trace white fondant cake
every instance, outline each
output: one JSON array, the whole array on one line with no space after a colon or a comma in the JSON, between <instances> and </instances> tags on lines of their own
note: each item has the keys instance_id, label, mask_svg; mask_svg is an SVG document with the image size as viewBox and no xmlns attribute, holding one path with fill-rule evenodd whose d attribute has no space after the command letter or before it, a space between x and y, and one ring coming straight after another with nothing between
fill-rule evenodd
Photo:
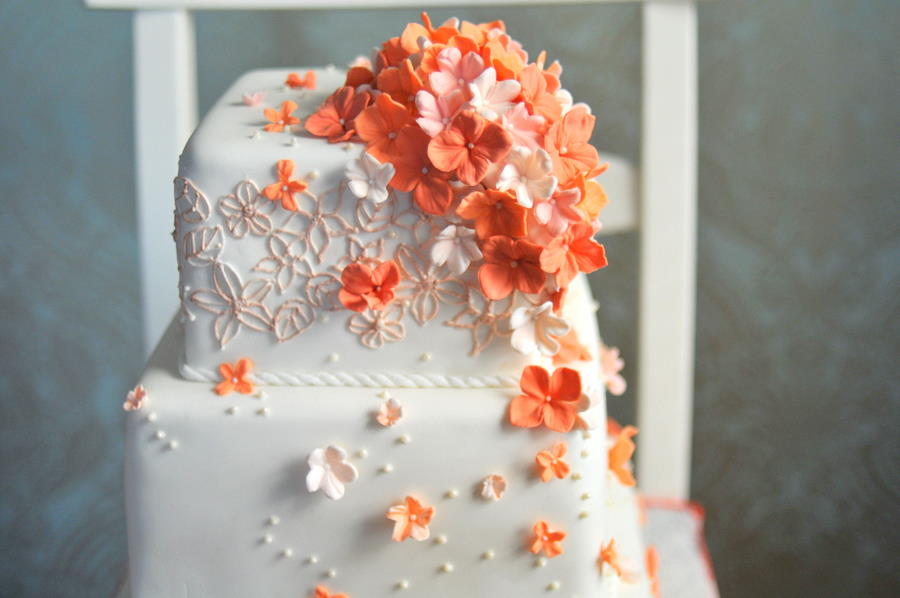
<instances>
[{"instance_id":1,"label":"white fondant cake","mask_svg":"<svg viewBox=\"0 0 900 598\"><path fill-rule=\"evenodd\" d=\"M403 592L425 598L531 597L554 591L575 598L650 595L639 534L631 468L632 427L607 438L604 388L623 389L620 359L601 345L585 274L606 266L604 250L593 238L606 197L594 177L604 170L590 141L595 118L560 87L561 68L539 55L533 63L498 21L479 25L451 20L435 28L423 14L424 25L412 24L346 73L334 69L253 71L240 78L213 107L186 146L175 183L175 231L183 308L154 355L139 385L127 396L126 476L131 584L133 596L376 598Z\"/></svg>"}]
</instances>

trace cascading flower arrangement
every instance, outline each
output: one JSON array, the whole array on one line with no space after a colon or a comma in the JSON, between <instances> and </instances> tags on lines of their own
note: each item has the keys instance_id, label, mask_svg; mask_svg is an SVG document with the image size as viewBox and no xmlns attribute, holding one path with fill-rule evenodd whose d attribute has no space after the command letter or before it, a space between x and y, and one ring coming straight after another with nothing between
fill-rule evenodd
<instances>
[{"instance_id":1,"label":"cascading flower arrangement","mask_svg":"<svg viewBox=\"0 0 900 598\"><path fill-rule=\"evenodd\" d=\"M361 60L349 69L344 83L304 123L306 130L331 142L361 142L367 145L359 169L376 173L397 191L409 192L416 206L427 214L444 217L451 223L434 238L430 254L435 265L447 263L460 275L475 264L480 287L487 299L500 300L517 291L537 297L537 304L551 303L558 313L567 286L579 272L589 273L607 265L603 246L592 239L600 227L598 217L606 202L605 190L593 179L605 170L590 139L596 121L586 104L574 104L571 95L561 87L559 62L547 65L544 51L531 63L525 49L507 34L503 21L477 24L450 19L436 28L424 12L421 24L409 23L400 36L385 41L370 60ZM364 195L372 178L358 182Z\"/></svg>"}]
</instances>

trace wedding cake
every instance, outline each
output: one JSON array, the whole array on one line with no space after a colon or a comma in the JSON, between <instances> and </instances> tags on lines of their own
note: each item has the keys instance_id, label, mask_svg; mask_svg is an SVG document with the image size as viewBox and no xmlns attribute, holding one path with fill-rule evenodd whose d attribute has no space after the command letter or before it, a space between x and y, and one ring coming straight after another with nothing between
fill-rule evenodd
<instances>
[{"instance_id":1,"label":"wedding cake","mask_svg":"<svg viewBox=\"0 0 900 598\"><path fill-rule=\"evenodd\" d=\"M435 27L426 16L348 68L257 70L241 76L207 114L182 153L175 189L175 226L182 307L127 401L126 484L131 592L136 598L155 597L475 598L651 596L655 561L642 547L630 464L635 429L606 424L605 389L621 392L620 361L600 340L585 275L607 265L603 246L596 241L606 197L596 178L604 168L590 140L596 118L560 85L561 66L541 53L533 61L500 22L476 24L451 20Z\"/></svg>"}]
</instances>

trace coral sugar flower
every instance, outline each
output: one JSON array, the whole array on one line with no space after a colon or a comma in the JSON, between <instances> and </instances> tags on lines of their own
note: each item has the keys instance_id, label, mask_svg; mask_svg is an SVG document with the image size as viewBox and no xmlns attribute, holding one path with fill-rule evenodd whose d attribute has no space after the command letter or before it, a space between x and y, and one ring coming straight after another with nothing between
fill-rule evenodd
<instances>
[{"instance_id":1,"label":"coral sugar flower","mask_svg":"<svg viewBox=\"0 0 900 598\"><path fill-rule=\"evenodd\" d=\"M556 369L551 376L545 368L535 365L524 368L520 381L521 394L511 401L509 413L510 421L513 425L530 428L536 427L542 424L552 430L564 433L570 431L575 424L578 402L582 393L582 386L579 372L571 368L563 367Z\"/></svg>"},{"instance_id":2,"label":"coral sugar flower","mask_svg":"<svg viewBox=\"0 0 900 598\"><path fill-rule=\"evenodd\" d=\"M418 127L410 126L402 129L398 135L396 142L398 153L393 162L396 172L390 184L397 190L411 192L416 205L425 212L434 215L443 215L449 209L454 197L449 181L449 175L436 168L427 157L426 150L430 137Z\"/></svg>"},{"instance_id":3,"label":"coral sugar flower","mask_svg":"<svg viewBox=\"0 0 900 598\"><path fill-rule=\"evenodd\" d=\"M620 430L613 445L608 452L608 465L609 469L618 479L624 486L635 486L636 482L634 477L627 465L635 450L635 444L631 439L639 432L636 427L628 425Z\"/></svg>"},{"instance_id":4,"label":"coral sugar flower","mask_svg":"<svg viewBox=\"0 0 900 598\"><path fill-rule=\"evenodd\" d=\"M516 197L510 192L488 189L484 191L475 191L465 197L457 210L457 215L468 220L474 220L477 234L482 239L497 235L502 235L512 237L520 237L525 235L527 231L527 210L517 202Z\"/></svg>"},{"instance_id":5,"label":"coral sugar flower","mask_svg":"<svg viewBox=\"0 0 900 598\"><path fill-rule=\"evenodd\" d=\"M317 111L308 117L305 124L306 130L315 136L326 137L331 144L350 140L355 134L354 119L372 102L372 95L367 91L357 91L354 87L344 86L336 91L319 107Z\"/></svg>"},{"instance_id":6,"label":"coral sugar flower","mask_svg":"<svg viewBox=\"0 0 900 598\"><path fill-rule=\"evenodd\" d=\"M254 392L254 383L249 379L249 375L253 368L253 362L248 358L241 358L234 365L227 363L220 364L219 371L222 381L213 389L218 395L223 396L235 391L242 394L250 394Z\"/></svg>"},{"instance_id":7,"label":"coral sugar flower","mask_svg":"<svg viewBox=\"0 0 900 598\"><path fill-rule=\"evenodd\" d=\"M270 123L264 126L264 130L268 132L283 132L287 126L291 126L300 122L300 118L292 116L292 113L298 109L298 105L292 101L283 101L278 110L271 108L264 108L264 115Z\"/></svg>"},{"instance_id":8,"label":"coral sugar flower","mask_svg":"<svg viewBox=\"0 0 900 598\"><path fill-rule=\"evenodd\" d=\"M411 496L406 496L403 504L392 506L387 513L387 518L395 522L392 539L397 542L401 542L410 537L419 542L428 539L430 533L428 526L435 513L435 507L426 507L415 498Z\"/></svg>"},{"instance_id":9,"label":"coral sugar flower","mask_svg":"<svg viewBox=\"0 0 900 598\"><path fill-rule=\"evenodd\" d=\"M545 450L538 453L535 458L542 482L548 482L554 478L563 479L570 473L570 467L563 459L567 452L567 444L564 442L558 442L549 450Z\"/></svg>"},{"instance_id":10,"label":"coral sugar flower","mask_svg":"<svg viewBox=\"0 0 900 598\"><path fill-rule=\"evenodd\" d=\"M505 236L491 236L482 246L484 261L478 272L478 277L482 290L487 297L493 300L503 299L516 290L526 293L537 293L544 285L546 275L540 268L539 259L541 248L537 245L526 240L514 240Z\"/></svg>"},{"instance_id":11,"label":"coral sugar flower","mask_svg":"<svg viewBox=\"0 0 900 598\"><path fill-rule=\"evenodd\" d=\"M563 553L563 549L561 545L562 540L567 536L563 531L552 531L544 520L540 520L533 526L534 537L530 549L533 554L539 554L542 550L548 558L553 558Z\"/></svg>"},{"instance_id":12,"label":"coral sugar flower","mask_svg":"<svg viewBox=\"0 0 900 598\"><path fill-rule=\"evenodd\" d=\"M352 263L345 267L341 275L342 288L339 293L339 299L346 308L358 312L362 312L369 308L376 310L382 309L394 299L394 290L400 279L400 272L396 262L389 260L377 266L374 270L361 263Z\"/></svg>"},{"instance_id":13,"label":"coral sugar flower","mask_svg":"<svg viewBox=\"0 0 900 598\"><path fill-rule=\"evenodd\" d=\"M342 593L331 593L326 587L321 585L317 585L315 589L315 593L313 598L349 598L348 594Z\"/></svg>"},{"instance_id":14,"label":"coral sugar flower","mask_svg":"<svg viewBox=\"0 0 900 598\"><path fill-rule=\"evenodd\" d=\"M595 176L599 161L598 151L589 143L596 119L584 106L576 106L564 115L562 119L552 125L545 138L545 149L550 154L554 164L554 173L564 186L575 179L580 172L594 172L591 176Z\"/></svg>"},{"instance_id":15,"label":"coral sugar flower","mask_svg":"<svg viewBox=\"0 0 900 598\"><path fill-rule=\"evenodd\" d=\"M455 172L458 179L469 185L475 185L481 182L491 165L502 160L509 152L512 146L512 140L509 134L500 126L471 111L465 110L455 116L449 127L434 137L428 145L428 156L436 167L446 172Z\"/></svg>"},{"instance_id":16,"label":"coral sugar flower","mask_svg":"<svg viewBox=\"0 0 900 598\"><path fill-rule=\"evenodd\" d=\"M289 73L284 83L291 88L305 88L313 90L316 88L316 73L309 69L302 77L299 73L293 72Z\"/></svg>"},{"instance_id":17,"label":"coral sugar flower","mask_svg":"<svg viewBox=\"0 0 900 598\"><path fill-rule=\"evenodd\" d=\"M294 196L295 193L303 193L307 188L309 183L292 178L295 167L293 160L287 159L278 161L276 168L278 178L277 182L266 186L263 190L263 195L267 198L273 201L280 201L283 208L290 211L297 211L299 206Z\"/></svg>"},{"instance_id":18,"label":"coral sugar flower","mask_svg":"<svg viewBox=\"0 0 900 598\"><path fill-rule=\"evenodd\" d=\"M623 577L623 572L619 560L619 556L615 546L615 539L610 539L606 546L602 546L598 559L598 565L602 568L604 564L609 566L618 576Z\"/></svg>"},{"instance_id":19,"label":"coral sugar flower","mask_svg":"<svg viewBox=\"0 0 900 598\"><path fill-rule=\"evenodd\" d=\"M380 94L372 106L365 109L355 120L355 129L360 138L367 143L367 152L382 162L391 162L397 159L398 151L396 142L400 131L403 127L414 122L406 107L392 100L388 94Z\"/></svg>"},{"instance_id":20,"label":"coral sugar flower","mask_svg":"<svg viewBox=\"0 0 900 598\"><path fill-rule=\"evenodd\" d=\"M589 224L578 223L570 226L568 231L557 237L542 251L540 259L541 266L544 271L556 275L556 282L559 287L567 287L579 272L590 273L606 266L607 262L604 247L593 239L593 229Z\"/></svg>"}]
</instances>

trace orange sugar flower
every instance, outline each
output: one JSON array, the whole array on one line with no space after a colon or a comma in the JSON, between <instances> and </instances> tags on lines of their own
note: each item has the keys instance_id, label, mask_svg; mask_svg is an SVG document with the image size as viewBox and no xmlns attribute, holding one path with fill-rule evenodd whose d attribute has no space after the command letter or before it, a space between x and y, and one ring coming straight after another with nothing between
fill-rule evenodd
<instances>
[{"instance_id":1,"label":"orange sugar flower","mask_svg":"<svg viewBox=\"0 0 900 598\"><path fill-rule=\"evenodd\" d=\"M391 506L387 514L387 518L395 522L392 537L394 541L401 542L411 537L419 542L428 539L430 532L428 526L435 513L435 508L425 506L415 498L411 496L406 496L403 504Z\"/></svg>"},{"instance_id":2,"label":"orange sugar flower","mask_svg":"<svg viewBox=\"0 0 900 598\"><path fill-rule=\"evenodd\" d=\"M582 223L576 223L571 225L567 231L554 239L543 249L540 259L541 267L545 272L556 275L556 282L559 287L567 287L579 272L590 273L606 266L607 262L604 247L593 239L593 230L590 225Z\"/></svg>"},{"instance_id":3,"label":"orange sugar flower","mask_svg":"<svg viewBox=\"0 0 900 598\"><path fill-rule=\"evenodd\" d=\"M398 65L410 55L403 47L400 36L388 39L384 42L376 57L376 72L390 67L394 67Z\"/></svg>"},{"instance_id":4,"label":"orange sugar flower","mask_svg":"<svg viewBox=\"0 0 900 598\"><path fill-rule=\"evenodd\" d=\"M302 76L295 72L289 73L284 83L291 88L306 88L312 90L316 90L316 72L309 70Z\"/></svg>"},{"instance_id":5,"label":"orange sugar flower","mask_svg":"<svg viewBox=\"0 0 900 598\"><path fill-rule=\"evenodd\" d=\"M620 430L613 445L608 452L608 465L609 469L618 479L624 486L635 486L636 482L631 471L627 466L635 450L635 443L631 440L638 432L638 428L628 425Z\"/></svg>"},{"instance_id":6,"label":"orange sugar flower","mask_svg":"<svg viewBox=\"0 0 900 598\"><path fill-rule=\"evenodd\" d=\"M581 377L578 371L565 367L557 368L551 376L545 368L535 365L524 367L520 382L521 394L513 399L510 404L509 416L511 424L522 427L533 428L542 424L554 431L565 433L571 430L576 421L578 402L582 393Z\"/></svg>"},{"instance_id":7,"label":"orange sugar flower","mask_svg":"<svg viewBox=\"0 0 900 598\"><path fill-rule=\"evenodd\" d=\"M217 384L213 391L222 397L235 391L242 394L250 394L254 392L255 387L253 383L248 377L253 368L254 364L249 358L241 358L233 365L226 362L219 365L219 371L222 381Z\"/></svg>"},{"instance_id":8,"label":"orange sugar flower","mask_svg":"<svg viewBox=\"0 0 900 598\"><path fill-rule=\"evenodd\" d=\"M424 84L416 72L410 60L406 58L398 66L385 68L377 75L377 86L379 90L390 95L394 100L404 106L411 112L415 110L415 96L417 92L424 88Z\"/></svg>"},{"instance_id":9,"label":"orange sugar flower","mask_svg":"<svg viewBox=\"0 0 900 598\"><path fill-rule=\"evenodd\" d=\"M311 115L307 119L305 125L306 130L315 136L326 137L331 144L350 140L355 135L354 120L372 101L372 95L367 91L357 91L354 87L346 86L337 90Z\"/></svg>"},{"instance_id":10,"label":"orange sugar flower","mask_svg":"<svg viewBox=\"0 0 900 598\"><path fill-rule=\"evenodd\" d=\"M553 365L564 365L576 361L587 361L592 359L592 356L586 347L580 343L577 333L573 327L567 334L559 338L560 349L553 357Z\"/></svg>"},{"instance_id":11,"label":"orange sugar flower","mask_svg":"<svg viewBox=\"0 0 900 598\"><path fill-rule=\"evenodd\" d=\"M548 558L554 558L564 552L561 543L566 536L565 532L559 531L552 531L546 521L540 520L533 526L534 537L530 549L533 554L539 554L542 550Z\"/></svg>"},{"instance_id":12,"label":"orange sugar flower","mask_svg":"<svg viewBox=\"0 0 900 598\"><path fill-rule=\"evenodd\" d=\"M602 568L604 564L608 565L618 576L622 577L623 574L619 560L619 556L615 546L615 539L610 539L606 546L601 547L601 550L598 559L598 566Z\"/></svg>"},{"instance_id":13,"label":"orange sugar flower","mask_svg":"<svg viewBox=\"0 0 900 598\"><path fill-rule=\"evenodd\" d=\"M556 122L562 115L562 104L554 93L560 82L552 76L544 73L537 64L530 64L520 71L517 77L522 87L521 93L527 107L531 113L542 116L550 123Z\"/></svg>"},{"instance_id":14,"label":"orange sugar flower","mask_svg":"<svg viewBox=\"0 0 900 598\"><path fill-rule=\"evenodd\" d=\"M660 591L658 574L659 564L659 558L655 547L651 546L646 549L645 556L646 569L652 598L660 598Z\"/></svg>"},{"instance_id":15,"label":"orange sugar flower","mask_svg":"<svg viewBox=\"0 0 900 598\"><path fill-rule=\"evenodd\" d=\"M540 268L539 259L541 248L527 240L515 240L505 236L492 236L483 243L482 250L484 261L478 272L478 278L483 292L489 299L497 300L508 297L515 289L526 293L537 293L544 285L546 276Z\"/></svg>"},{"instance_id":16,"label":"orange sugar flower","mask_svg":"<svg viewBox=\"0 0 900 598\"><path fill-rule=\"evenodd\" d=\"M486 65L494 67L496 71L498 80L515 79L525 66L524 53L519 45L506 34L501 34L489 39L482 45L481 54Z\"/></svg>"},{"instance_id":17,"label":"orange sugar flower","mask_svg":"<svg viewBox=\"0 0 900 598\"><path fill-rule=\"evenodd\" d=\"M268 132L283 132L287 126L298 124L301 120L297 117L291 116L292 113L298 109L298 105L292 101L283 101L278 110L271 108L264 108L264 115L270 123L264 126L264 130Z\"/></svg>"},{"instance_id":18,"label":"orange sugar flower","mask_svg":"<svg viewBox=\"0 0 900 598\"><path fill-rule=\"evenodd\" d=\"M461 111L455 116L449 127L434 137L428 145L428 155L436 167L446 172L455 172L458 179L469 185L475 185L481 182L491 165L503 159L509 152L512 146L512 138L501 126L489 121L472 111Z\"/></svg>"},{"instance_id":19,"label":"orange sugar flower","mask_svg":"<svg viewBox=\"0 0 900 598\"><path fill-rule=\"evenodd\" d=\"M283 209L291 211L297 211L299 207L294 196L295 193L303 193L307 188L309 184L304 181L292 178L295 167L293 160L288 159L278 160L276 168L278 181L267 186L263 190L263 195L267 198L273 201L280 201Z\"/></svg>"},{"instance_id":20,"label":"orange sugar flower","mask_svg":"<svg viewBox=\"0 0 900 598\"><path fill-rule=\"evenodd\" d=\"M435 167L426 155L426 147L431 138L417 126L410 126L402 129L395 140L398 153L393 163L396 172L390 184L397 190L411 192L415 204L426 213L434 215L442 215L446 213L454 199L453 190L449 183L449 176Z\"/></svg>"},{"instance_id":21,"label":"orange sugar flower","mask_svg":"<svg viewBox=\"0 0 900 598\"><path fill-rule=\"evenodd\" d=\"M313 598L349 598L348 594L342 593L331 593L326 587L321 585L317 585L315 589L315 593Z\"/></svg>"},{"instance_id":22,"label":"orange sugar flower","mask_svg":"<svg viewBox=\"0 0 900 598\"><path fill-rule=\"evenodd\" d=\"M366 84L371 85L374 81L374 73L368 67L360 65L353 66L348 70L345 81L345 86L357 87Z\"/></svg>"},{"instance_id":23,"label":"orange sugar flower","mask_svg":"<svg viewBox=\"0 0 900 598\"><path fill-rule=\"evenodd\" d=\"M365 109L355 120L356 131L360 138L367 143L367 152L382 162L393 162L398 157L397 138L400 131L406 125L415 124L406 107L392 100L388 94L380 94L372 106Z\"/></svg>"},{"instance_id":24,"label":"orange sugar flower","mask_svg":"<svg viewBox=\"0 0 900 598\"><path fill-rule=\"evenodd\" d=\"M378 265L374 270L365 264L353 262L344 268L341 275L342 288L339 292L339 299L345 308L358 312L362 312L369 308L375 310L382 309L394 299L394 290L400 280L400 272L396 262L389 260Z\"/></svg>"},{"instance_id":25,"label":"orange sugar flower","mask_svg":"<svg viewBox=\"0 0 900 598\"><path fill-rule=\"evenodd\" d=\"M618 436L622 429L622 425L618 421L611 417L607 417L606 433L608 437L614 436Z\"/></svg>"},{"instance_id":26,"label":"orange sugar flower","mask_svg":"<svg viewBox=\"0 0 900 598\"><path fill-rule=\"evenodd\" d=\"M585 173L579 173L575 180L575 187L579 190L581 199L574 207L584 214L588 223L592 223L598 218L601 211L608 204L608 198L605 191L601 185L594 180L586 178Z\"/></svg>"},{"instance_id":27,"label":"orange sugar flower","mask_svg":"<svg viewBox=\"0 0 900 598\"><path fill-rule=\"evenodd\" d=\"M535 458L542 482L548 482L555 477L562 480L570 474L570 468L568 464L563 458L567 452L567 444L564 442L558 442L549 450L545 450L538 453Z\"/></svg>"},{"instance_id":28,"label":"orange sugar flower","mask_svg":"<svg viewBox=\"0 0 900 598\"><path fill-rule=\"evenodd\" d=\"M598 174L599 155L595 147L590 144L590 139L596 120L584 106L576 106L568 112L558 121L551 126L545 138L545 148L552 158L554 165L554 172L564 189L580 172L588 172L590 177Z\"/></svg>"},{"instance_id":29,"label":"orange sugar flower","mask_svg":"<svg viewBox=\"0 0 900 598\"><path fill-rule=\"evenodd\" d=\"M527 231L527 210L517 202L515 195L510 192L487 189L483 191L475 191L465 197L457 210L457 215L463 218L475 221L475 228L479 237L483 239L497 235L502 235L512 237L520 237L525 235Z\"/></svg>"}]
</instances>

